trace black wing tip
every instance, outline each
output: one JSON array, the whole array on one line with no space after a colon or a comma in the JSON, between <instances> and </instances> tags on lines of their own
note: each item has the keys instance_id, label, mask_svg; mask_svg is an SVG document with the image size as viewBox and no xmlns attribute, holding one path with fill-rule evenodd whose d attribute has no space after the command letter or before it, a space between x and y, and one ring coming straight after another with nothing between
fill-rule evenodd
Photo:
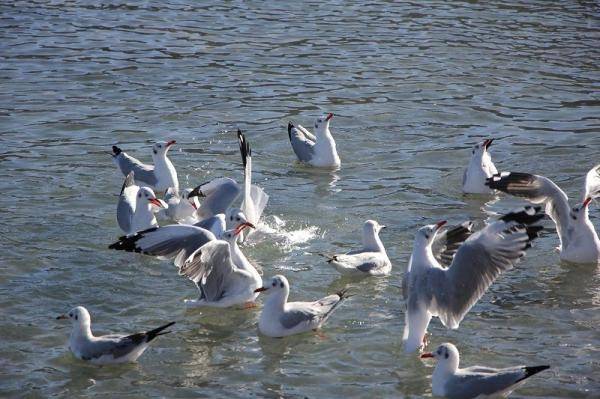
<instances>
[{"instance_id":1,"label":"black wing tip","mask_svg":"<svg viewBox=\"0 0 600 399\"><path fill-rule=\"evenodd\" d=\"M535 223L543 218L544 218L544 214L541 210L541 206L532 206L528 205L523 208L510 212L502 216L500 219L501 220L507 223L513 221L519 224L528 225Z\"/></svg>"},{"instance_id":2,"label":"black wing tip","mask_svg":"<svg viewBox=\"0 0 600 399\"><path fill-rule=\"evenodd\" d=\"M246 167L248 157L251 156L251 149L248 141L245 136L239 128L238 127L237 135L241 154L244 168Z\"/></svg>"},{"instance_id":3,"label":"black wing tip","mask_svg":"<svg viewBox=\"0 0 600 399\"><path fill-rule=\"evenodd\" d=\"M294 128L294 124L290 121L289 123L288 121L288 135L291 142L292 129Z\"/></svg>"},{"instance_id":4,"label":"black wing tip","mask_svg":"<svg viewBox=\"0 0 600 399\"><path fill-rule=\"evenodd\" d=\"M339 296L340 300L341 301L346 299L352 296L352 295L349 294L349 288L345 288L341 290L335 293L337 294L335 295Z\"/></svg>"},{"instance_id":5,"label":"black wing tip","mask_svg":"<svg viewBox=\"0 0 600 399\"><path fill-rule=\"evenodd\" d=\"M528 239L531 241L538 237L539 237L539 233L544 229L543 226L539 226L535 225L536 226L527 226L526 228L526 232L528 236Z\"/></svg>"},{"instance_id":6,"label":"black wing tip","mask_svg":"<svg viewBox=\"0 0 600 399\"><path fill-rule=\"evenodd\" d=\"M117 156L123 151L117 146L113 145L112 148L113 156Z\"/></svg>"},{"instance_id":7,"label":"black wing tip","mask_svg":"<svg viewBox=\"0 0 600 399\"><path fill-rule=\"evenodd\" d=\"M525 372L525 376L518 381L520 381L532 376L542 371L549 369L551 367L548 365L543 365L539 366L528 366L524 367Z\"/></svg>"},{"instance_id":8,"label":"black wing tip","mask_svg":"<svg viewBox=\"0 0 600 399\"><path fill-rule=\"evenodd\" d=\"M151 228L141 231L131 235L119 237L117 241L113 243L108 246L109 249L120 250L130 252L134 252L138 253L142 252L142 249L136 246L137 241L142 238L143 238L144 234L157 230L160 227L151 227Z\"/></svg>"},{"instance_id":9,"label":"black wing tip","mask_svg":"<svg viewBox=\"0 0 600 399\"><path fill-rule=\"evenodd\" d=\"M485 185L492 189L496 189L502 191L507 191L509 184L519 183L523 184L524 183L530 182L534 179L534 175L529 173L519 172L502 172L493 175L485 180Z\"/></svg>"}]
</instances>

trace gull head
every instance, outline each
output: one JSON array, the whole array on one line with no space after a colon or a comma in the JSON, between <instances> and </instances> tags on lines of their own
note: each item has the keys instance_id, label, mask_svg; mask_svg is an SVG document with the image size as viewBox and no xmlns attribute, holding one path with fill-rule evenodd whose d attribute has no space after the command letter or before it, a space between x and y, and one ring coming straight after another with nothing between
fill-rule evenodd
<instances>
[{"instance_id":1,"label":"gull head","mask_svg":"<svg viewBox=\"0 0 600 399\"><path fill-rule=\"evenodd\" d=\"M289 285L288 281L285 276L281 275L275 275L267 284L267 282L261 287L256 289L255 292L264 292L268 294L282 293L286 295L289 293Z\"/></svg>"},{"instance_id":2,"label":"gull head","mask_svg":"<svg viewBox=\"0 0 600 399\"><path fill-rule=\"evenodd\" d=\"M439 231L446 223L446 221L441 221L434 224L424 226L417 231L415 238L415 244L420 244L426 246L431 244L435 238Z\"/></svg>"},{"instance_id":3,"label":"gull head","mask_svg":"<svg viewBox=\"0 0 600 399\"><path fill-rule=\"evenodd\" d=\"M157 157L158 156L164 156L173 144L177 143L176 142L175 140L171 140L166 142L164 141L160 141L156 142L153 146L152 154L153 158Z\"/></svg>"},{"instance_id":4,"label":"gull head","mask_svg":"<svg viewBox=\"0 0 600 399\"><path fill-rule=\"evenodd\" d=\"M248 220L246 216L241 209L237 208L231 208L227 210L226 215L226 222L228 226L236 226L243 223L248 223Z\"/></svg>"},{"instance_id":5,"label":"gull head","mask_svg":"<svg viewBox=\"0 0 600 399\"><path fill-rule=\"evenodd\" d=\"M454 344L450 343L444 343L439 346L434 352L430 352L421 354L420 358L435 358L438 362L438 366L450 372L454 372L458 369L460 356L458 350Z\"/></svg>"},{"instance_id":6,"label":"gull head","mask_svg":"<svg viewBox=\"0 0 600 399\"><path fill-rule=\"evenodd\" d=\"M576 205L570 210L570 217L572 221L576 223L584 222L585 224L588 207L592 200L592 197L587 197L583 202Z\"/></svg>"},{"instance_id":7,"label":"gull head","mask_svg":"<svg viewBox=\"0 0 600 399\"><path fill-rule=\"evenodd\" d=\"M387 227L384 225L379 224L377 221L373 220L368 220L364 222L363 227L363 231L364 235L376 235L383 229Z\"/></svg>"},{"instance_id":8,"label":"gull head","mask_svg":"<svg viewBox=\"0 0 600 399\"><path fill-rule=\"evenodd\" d=\"M486 139L481 142L477 143L472 149L472 158L481 158L486 154L494 139Z\"/></svg>"},{"instance_id":9,"label":"gull head","mask_svg":"<svg viewBox=\"0 0 600 399\"><path fill-rule=\"evenodd\" d=\"M152 189L145 187L141 187L138 191L137 196L137 200L138 204L143 204L145 203L149 204L153 207L160 208L167 208L167 205L161 200L157 199Z\"/></svg>"},{"instance_id":10,"label":"gull head","mask_svg":"<svg viewBox=\"0 0 600 399\"><path fill-rule=\"evenodd\" d=\"M70 319L73 325L78 326L89 326L91 322L90 314L85 307L81 306L77 306L69 311L68 313L59 316L55 318L58 320L63 320Z\"/></svg>"},{"instance_id":11,"label":"gull head","mask_svg":"<svg viewBox=\"0 0 600 399\"><path fill-rule=\"evenodd\" d=\"M239 224L233 229L227 230L222 233L221 232L220 239L221 239L231 244L235 243L237 238L242 231L247 228L255 228L253 227L255 226L250 223L246 222Z\"/></svg>"},{"instance_id":12,"label":"gull head","mask_svg":"<svg viewBox=\"0 0 600 399\"><path fill-rule=\"evenodd\" d=\"M333 117L333 113L329 113L323 115L316 119L315 124L315 130L318 131L324 131L328 129L329 128L329 124L331 120Z\"/></svg>"}]
</instances>

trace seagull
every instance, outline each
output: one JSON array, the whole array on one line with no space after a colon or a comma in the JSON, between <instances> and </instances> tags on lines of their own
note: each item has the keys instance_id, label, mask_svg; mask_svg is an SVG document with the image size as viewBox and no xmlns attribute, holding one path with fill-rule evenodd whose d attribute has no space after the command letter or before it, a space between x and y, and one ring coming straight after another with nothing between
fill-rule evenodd
<instances>
[{"instance_id":1,"label":"seagull","mask_svg":"<svg viewBox=\"0 0 600 399\"><path fill-rule=\"evenodd\" d=\"M436 396L441 396L452 399L468 399L482 397L506 397L513 391L525 383L526 379L551 367L546 365L538 366L520 366L498 369L481 366L473 366L459 370L459 353L456 347L450 343L444 343L438 347L435 352L422 354L420 358L433 358L438 360L432 378L432 393Z\"/></svg>"},{"instance_id":2,"label":"seagull","mask_svg":"<svg viewBox=\"0 0 600 399\"><path fill-rule=\"evenodd\" d=\"M161 200L157 199L152 189L147 187L140 187L134 184L134 172L130 172L125 179L121 190L117 207L117 221L121 229L127 234L131 234L141 230L145 230L149 228L158 226L154 213L155 209L165 208L168 206Z\"/></svg>"},{"instance_id":3,"label":"seagull","mask_svg":"<svg viewBox=\"0 0 600 399\"><path fill-rule=\"evenodd\" d=\"M334 114L330 113L318 118L315 123L316 136L300 125L296 127L290 122L288 124L288 134L293 149L300 161L316 167L339 168L341 163L337 151L335 142L329 129L329 124Z\"/></svg>"},{"instance_id":4,"label":"seagull","mask_svg":"<svg viewBox=\"0 0 600 399\"><path fill-rule=\"evenodd\" d=\"M156 142L153 146L152 156L154 165L145 164L123 152L119 147L113 145L112 150L113 159L123 174L127 176L132 170L135 174L136 182L140 185L146 185L160 192L166 191L169 187L173 187L175 191L179 191L179 184L175 168L171 162L167 157L167 152L172 145L176 143L175 139L167 142L162 141Z\"/></svg>"},{"instance_id":5,"label":"seagull","mask_svg":"<svg viewBox=\"0 0 600 399\"><path fill-rule=\"evenodd\" d=\"M234 179L225 177L220 177L199 185L193 189L188 193L187 198L191 199L194 197L205 197L196 212L197 219L203 220L219 214L225 214L231 207L241 192L241 187Z\"/></svg>"},{"instance_id":6,"label":"seagull","mask_svg":"<svg viewBox=\"0 0 600 399\"><path fill-rule=\"evenodd\" d=\"M345 254L331 255L322 255L329 259L326 261L333 266L340 274L381 276L390 274L392 266L382 242L379 237L379 232L386 227L373 220L366 220L363 225L363 232L362 237L363 249L352 251Z\"/></svg>"},{"instance_id":7,"label":"seagull","mask_svg":"<svg viewBox=\"0 0 600 399\"><path fill-rule=\"evenodd\" d=\"M469 237L458 248L449 267L445 269L435 258L432 251L432 245L439 230L447 222L441 221L436 224L424 226L416 233L413 250L403 282L404 297L407 301L406 321L403 338L406 353L411 353L424 346L426 331L432 316L437 316L447 328L456 329L468 311L481 297L497 277L503 272L511 269L524 254L542 227L531 225L544 217L539 207L529 207L509 213Z\"/></svg>"},{"instance_id":8,"label":"seagull","mask_svg":"<svg viewBox=\"0 0 600 399\"><path fill-rule=\"evenodd\" d=\"M600 262L600 241L593 225L589 219L588 207L593 198L600 196L600 165L596 165L588 172L586 176L582 202L571 208L566 193L547 177L525 173L513 172L504 172L493 176L487 180L486 184L490 187L519 197L523 197L536 204L545 204L545 213L555 222L560 241L559 251L561 260L573 263L592 263L596 264Z\"/></svg>"},{"instance_id":9,"label":"seagull","mask_svg":"<svg viewBox=\"0 0 600 399\"><path fill-rule=\"evenodd\" d=\"M327 296L314 302L287 302L289 291L289 284L286 278L281 275L277 275L272 278L271 283L256 289L255 292L266 292L269 294L264 303L263 309L261 313L258 326L261 333L270 337L282 337L318 329L322 326L337 307L347 298L346 291L341 291L334 295Z\"/></svg>"},{"instance_id":10,"label":"seagull","mask_svg":"<svg viewBox=\"0 0 600 399\"><path fill-rule=\"evenodd\" d=\"M196 197L191 197L189 200L187 196L192 189L184 189L181 196L173 187L167 189L164 198L167 205L166 209L162 210L159 214L175 222L187 224L194 224L198 222L196 215L196 211L199 205Z\"/></svg>"},{"instance_id":11,"label":"seagull","mask_svg":"<svg viewBox=\"0 0 600 399\"><path fill-rule=\"evenodd\" d=\"M213 240L202 246L189 256L180 268L179 274L187 277L195 283L201 296L195 300L186 300L185 303L190 306L199 306L224 308L239 305L246 307L253 307L258 293L254 290L262 285L262 279L255 267L248 261L237 245L237 237L246 227L252 227L251 223L242 223L234 230L229 230L223 233L220 240Z\"/></svg>"},{"instance_id":12,"label":"seagull","mask_svg":"<svg viewBox=\"0 0 600 399\"><path fill-rule=\"evenodd\" d=\"M73 328L69 340L69 348L76 358L95 364L101 365L131 362L135 362L149 346L150 342L160 335L169 333L172 331L162 331L176 323L171 322L152 330L145 332L141 332L129 335L122 335L114 334L99 336L94 336L91 330L91 320L90 315L86 308L82 306L77 306L69 311L69 313L58 316L57 319L71 319Z\"/></svg>"},{"instance_id":13,"label":"seagull","mask_svg":"<svg viewBox=\"0 0 600 399\"><path fill-rule=\"evenodd\" d=\"M241 154L244 168L243 203L242 201L241 210L244 214L249 222L256 226L258 225L261 216L267 204L269 197L262 188L252 184L252 157L250 145L243 133L238 128L237 135ZM242 242L256 229L251 230L246 230L239 235Z\"/></svg>"},{"instance_id":14,"label":"seagull","mask_svg":"<svg viewBox=\"0 0 600 399\"><path fill-rule=\"evenodd\" d=\"M486 179L499 172L492 161L488 150L494 139L487 139L482 142L477 144L473 147L471 159L468 166L463 175L462 191L465 193L480 194L490 194L494 192L486 184Z\"/></svg>"}]
</instances>

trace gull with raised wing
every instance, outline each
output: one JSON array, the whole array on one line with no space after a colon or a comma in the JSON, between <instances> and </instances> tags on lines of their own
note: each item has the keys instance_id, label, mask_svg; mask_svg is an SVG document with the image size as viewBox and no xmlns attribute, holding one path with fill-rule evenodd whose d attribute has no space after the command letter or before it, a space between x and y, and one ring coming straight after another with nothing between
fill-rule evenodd
<instances>
[{"instance_id":1,"label":"gull with raised wing","mask_svg":"<svg viewBox=\"0 0 600 399\"><path fill-rule=\"evenodd\" d=\"M502 272L512 269L519 259L523 256L542 227L531 225L544 217L539 208L529 206L522 210L509 213L467 238L459 247L449 267L444 268L433 255L432 246L438 232L446 222L442 221L436 224L424 226L416 233L413 250L403 282L404 296L407 302L403 340L406 353L414 352L424 345L427 328L432 317L436 315L447 328L456 329L466 314Z\"/></svg>"},{"instance_id":2,"label":"gull with raised wing","mask_svg":"<svg viewBox=\"0 0 600 399\"><path fill-rule=\"evenodd\" d=\"M266 292L267 296L260 317L258 326L261 333L270 337L282 337L319 329L327 320L333 312L347 297L345 290L313 302L287 302L289 294L289 284L286 278L281 275L275 275L268 284L260 288L256 289L256 292Z\"/></svg>"},{"instance_id":3,"label":"gull with raised wing","mask_svg":"<svg viewBox=\"0 0 600 399\"><path fill-rule=\"evenodd\" d=\"M387 275L391 272L392 265L389 259L384 246L379 236L380 231L386 227L373 220L368 220L363 223L362 239L363 249L352 251L345 254L327 255L322 255L329 259L326 261L333 266L336 270L342 274L355 275L369 275L378 276Z\"/></svg>"},{"instance_id":4,"label":"gull with raised wing","mask_svg":"<svg viewBox=\"0 0 600 399\"><path fill-rule=\"evenodd\" d=\"M522 197L536 204L545 204L545 212L555 223L560 242L559 250L561 260L573 263L600 263L600 241L594 227L589 218L588 209L592 199L600 196L600 165L597 165L588 172L586 176L582 202L571 207L566 193L547 177L525 173L513 172L503 172L488 179L486 184L491 188L502 191L515 196Z\"/></svg>"},{"instance_id":5,"label":"gull with raised wing","mask_svg":"<svg viewBox=\"0 0 600 399\"><path fill-rule=\"evenodd\" d=\"M167 142L161 141L155 143L152 148L152 157L154 165L145 164L123 152L119 147L113 145L112 150L113 159L123 174L126 175L133 171L135 175L136 182L140 185L145 185L152 188L157 191L161 192L166 191L169 187L173 187L177 191L179 191L179 184L176 170L172 163L167 157L167 153L171 146L176 143L175 139Z\"/></svg>"},{"instance_id":6,"label":"gull with raised wing","mask_svg":"<svg viewBox=\"0 0 600 399\"><path fill-rule=\"evenodd\" d=\"M155 216L155 211L166 208L164 201L157 199L152 189L148 187L140 187L134 184L134 172L130 172L125 179L120 194L117 207L117 221L120 228L128 235L139 231L158 226Z\"/></svg>"},{"instance_id":7,"label":"gull with raised wing","mask_svg":"<svg viewBox=\"0 0 600 399\"><path fill-rule=\"evenodd\" d=\"M339 168L341 163L337 151L335 142L329 128L330 121L333 117L333 113L329 113L318 118L315 123L315 130L316 136L300 125L295 126L289 121L288 128L288 136L294 151L300 161L316 167Z\"/></svg>"},{"instance_id":8,"label":"gull with raised wing","mask_svg":"<svg viewBox=\"0 0 600 399\"><path fill-rule=\"evenodd\" d=\"M199 220L203 220L219 214L226 214L238 197L241 192L241 187L234 179L222 177L218 177L206 183L200 184L187 194L188 199L195 197L199 197L203 198L202 202L196 211L196 215Z\"/></svg>"},{"instance_id":9,"label":"gull with raised wing","mask_svg":"<svg viewBox=\"0 0 600 399\"><path fill-rule=\"evenodd\" d=\"M213 240L202 246L189 256L180 268L179 273L187 277L195 283L200 294L198 299L185 301L188 306L199 306L224 308L239 305L247 307L252 307L258 294L255 290L261 286L262 282L261 276L256 269L247 259L237 245L237 235L247 227L253 227L248 223L243 223L234 230L229 230L223 233L220 240Z\"/></svg>"},{"instance_id":10,"label":"gull with raised wing","mask_svg":"<svg viewBox=\"0 0 600 399\"><path fill-rule=\"evenodd\" d=\"M72 323L72 330L69 340L69 348L76 358L100 365L124 363L129 362L135 362L149 346L150 342L160 336L171 332L164 330L176 323L171 322L150 331L136 333L129 335L120 335L114 334L99 336L94 336L91 330L91 320L89 312L83 306L79 306L72 309L66 314L57 317L57 319L70 319Z\"/></svg>"},{"instance_id":11,"label":"gull with raised wing","mask_svg":"<svg viewBox=\"0 0 600 399\"><path fill-rule=\"evenodd\" d=\"M525 383L526 379L551 367L546 365L538 366L518 366L498 369L482 366L475 366L459 369L459 353L456 347L450 343L444 343L434 352L421 354L421 358L435 358L437 362L432 378L432 395L455 399L469 399L485 397L506 397L516 389Z\"/></svg>"},{"instance_id":12,"label":"gull with raised wing","mask_svg":"<svg viewBox=\"0 0 600 399\"><path fill-rule=\"evenodd\" d=\"M171 220L174 222L188 224L195 224L199 221L196 215L196 212L199 206L197 199L198 198L194 196L188 199L188 195L193 189L184 189L181 196L173 187L169 187L165 193L164 200L167 204L167 208L159 212L159 216L162 216Z\"/></svg>"},{"instance_id":13,"label":"gull with raised wing","mask_svg":"<svg viewBox=\"0 0 600 399\"><path fill-rule=\"evenodd\" d=\"M494 139L486 139L473 147L470 161L467 168L464 173L463 177L462 190L465 193L480 194L490 194L494 192L486 184L486 179L490 177L498 172L492 160L488 150Z\"/></svg>"}]
</instances>

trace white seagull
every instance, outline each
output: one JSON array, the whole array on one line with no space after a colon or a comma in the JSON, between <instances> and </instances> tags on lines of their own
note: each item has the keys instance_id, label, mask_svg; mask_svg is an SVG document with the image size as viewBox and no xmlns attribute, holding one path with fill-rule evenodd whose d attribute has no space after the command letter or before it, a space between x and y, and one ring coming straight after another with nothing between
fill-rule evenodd
<instances>
[{"instance_id":1,"label":"white seagull","mask_svg":"<svg viewBox=\"0 0 600 399\"><path fill-rule=\"evenodd\" d=\"M290 121L288 125L288 133L291 144L294 151L300 161L316 167L339 168L341 163L337 151L335 142L329 129L329 124L334 114L330 113L318 118L315 123L315 128L316 136L300 125L295 127Z\"/></svg>"},{"instance_id":2,"label":"white seagull","mask_svg":"<svg viewBox=\"0 0 600 399\"><path fill-rule=\"evenodd\" d=\"M463 175L462 191L465 193L480 194L490 194L494 192L486 184L486 179L490 177L498 172L492 160L488 150L494 139L487 139L482 142L475 145L472 150L472 155L468 166Z\"/></svg>"},{"instance_id":3,"label":"white seagull","mask_svg":"<svg viewBox=\"0 0 600 399\"><path fill-rule=\"evenodd\" d=\"M155 216L155 212L159 209L168 207L164 201L157 199L152 189L148 187L140 187L134 184L134 172L130 172L126 177L121 190L117 207L117 221L121 229L127 234L132 234L139 231L158 226Z\"/></svg>"},{"instance_id":4,"label":"white seagull","mask_svg":"<svg viewBox=\"0 0 600 399\"><path fill-rule=\"evenodd\" d=\"M233 204L236 200L241 192L241 187L234 179L222 177L220 177L199 185L187 194L188 199L195 197L199 197L203 198L202 202L196 212L196 217L200 220L204 220L219 214L226 214L228 210L232 208Z\"/></svg>"},{"instance_id":5,"label":"white seagull","mask_svg":"<svg viewBox=\"0 0 600 399\"><path fill-rule=\"evenodd\" d=\"M179 189L179 184L175 168L171 162L167 157L167 152L172 145L176 143L175 139L167 142L161 141L154 143L152 151L152 157L154 165L145 164L123 152L119 147L113 145L112 150L113 159L123 174L128 175L132 170L135 174L136 182L140 185L146 185L160 192L166 191L169 187L173 187L178 193Z\"/></svg>"},{"instance_id":6,"label":"white seagull","mask_svg":"<svg viewBox=\"0 0 600 399\"><path fill-rule=\"evenodd\" d=\"M180 268L179 274L187 277L195 283L200 295L198 299L184 301L187 305L225 308L237 305L242 305L253 308L255 299L259 295L254 291L261 286L262 282L261 276L240 250L237 244L237 237L241 231L251 226L248 222L240 225L234 230L229 230L223 233L220 240L213 240L204 245L190 255Z\"/></svg>"},{"instance_id":7,"label":"white seagull","mask_svg":"<svg viewBox=\"0 0 600 399\"><path fill-rule=\"evenodd\" d=\"M362 249L349 252L345 254L323 255L328 258L327 262L333 266L336 270L342 274L357 275L369 275L378 276L387 275L391 272L392 265L389 259L384 246L379 237L379 233L386 226L380 225L377 221L371 220L366 220L363 225L362 241L363 245Z\"/></svg>"},{"instance_id":8,"label":"white seagull","mask_svg":"<svg viewBox=\"0 0 600 399\"><path fill-rule=\"evenodd\" d=\"M433 255L432 245L440 228L446 223L445 221L423 227L416 233L413 251L403 281L404 296L407 302L403 340L405 345L405 352L409 353L418 350L424 345L427 328L432 317L436 315L447 328L456 329L466 314L501 273L513 268L542 227L531 225L544 217L539 208L528 206L523 210L509 213L469 237L459 247L449 268L443 267Z\"/></svg>"},{"instance_id":9,"label":"white seagull","mask_svg":"<svg viewBox=\"0 0 600 399\"><path fill-rule=\"evenodd\" d=\"M174 222L188 224L194 224L200 221L196 216L196 212L199 206L197 199L197 197L188 198L188 195L193 189L184 189L181 196L172 186L166 191L164 199L168 207L160 212L159 215L167 218Z\"/></svg>"},{"instance_id":10,"label":"white seagull","mask_svg":"<svg viewBox=\"0 0 600 399\"><path fill-rule=\"evenodd\" d=\"M268 295L265 301L260 317L258 326L261 333L270 337L282 337L319 329L327 320L332 313L347 297L345 290L333 295L327 296L314 302L287 302L289 291L289 284L286 278L281 275L277 275L272 278L270 282L264 286L256 289L256 292L266 292Z\"/></svg>"},{"instance_id":11,"label":"white seagull","mask_svg":"<svg viewBox=\"0 0 600 399\"><path fill-rule=\"evenodd\" d=\"M545 212L555 222L560 241L559 251L561 260L573 263L592 263L596 264L600 262L600 241L594 227L589 218L588 207L593 198L600 196L600 165L597 165L588 172L586 176L582 202L571 208L566 193L547 177L525 173L511 172L503 172L488 179L487 183L490 188L496 189L518 197L523 197L536 204L545 204Z\"/></svg>"},{"instance_id":12,"label":"white seagull","mask_svg":"<svg viewBox=\"0 0 600 399\"><path fill-rule=\"evenodd\" d=\"M94 336L91 330L91 320L89 312L81 305L70 310L68 314L58 316L57 319L70 319L72 322L72 330L69 340L69 348L76 358L100 365L135 362L149 346L150 342L158 336L169 333L171 331L162 331L176 323L171 322L150 331L136 333L129 335L120 335L114 334L99 336Z\"/></svg>"},{"instance_id":13,"label":"white seagull","mask_svg":"<svg viewBox=\"0 0 600 399\"><path fill-rule=\"evenodd\" d=\"M432 378L432 393L436 396L441 396L451 399L468 399L484 397L506 397L513 391L525 383L526 379L551 367L546 365L538 366L518 366L498 369L481 366L475 366L459 369L459 353L456 347L450 343L444 343L438 347L435 352L422 354L420 358L435 358L437 362Z\"/></svg>"}]
</instances>

